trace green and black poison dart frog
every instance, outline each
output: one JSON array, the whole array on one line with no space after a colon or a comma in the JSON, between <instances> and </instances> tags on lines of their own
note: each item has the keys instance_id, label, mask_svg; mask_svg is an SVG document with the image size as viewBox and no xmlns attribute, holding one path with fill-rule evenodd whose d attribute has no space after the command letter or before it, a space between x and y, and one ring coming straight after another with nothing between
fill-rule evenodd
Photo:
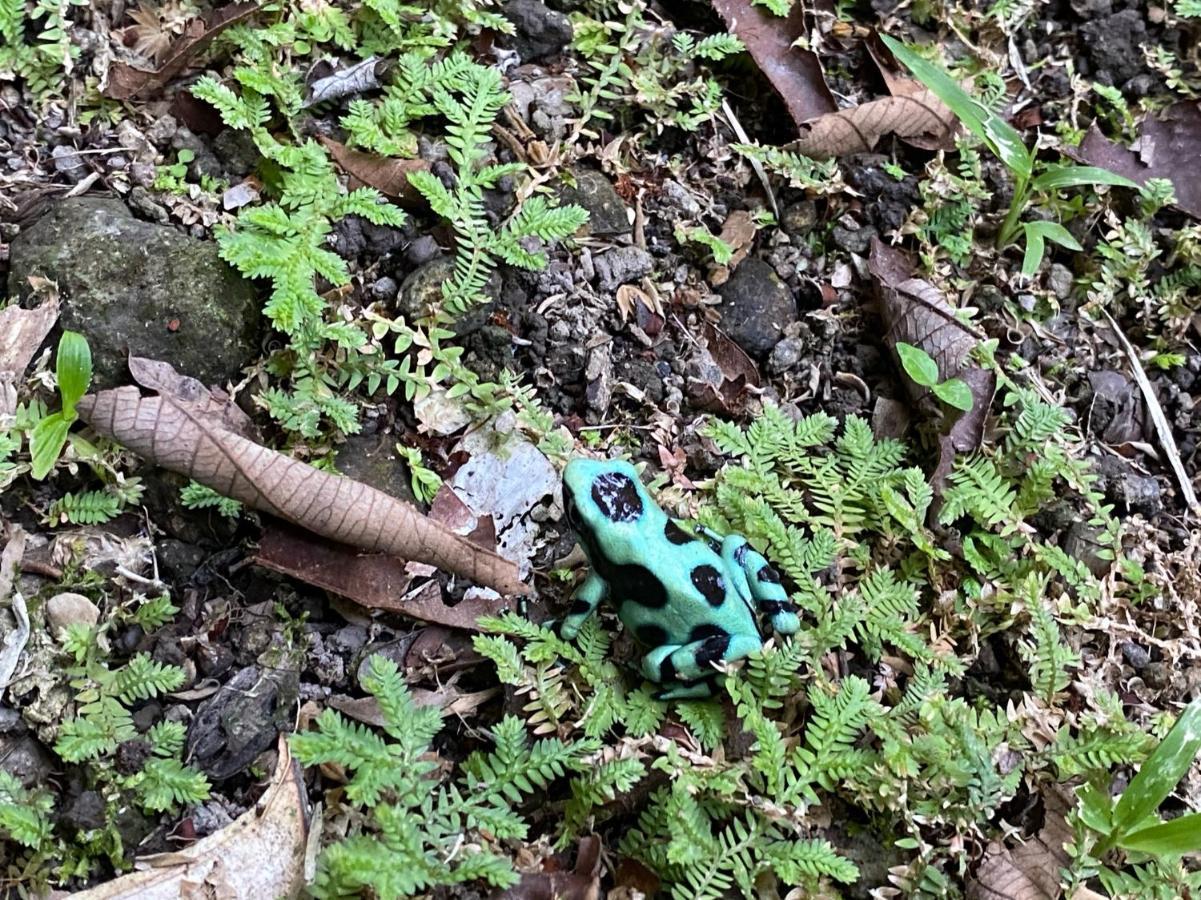
<instances>
[{"instance_id":1,"label":"green and black poison dart frog","mask_svg":"<svg viewBox=\"0 0 1201 900\"><path fill-rule=\"evenodd\" d=\"M558 628L562 636L571 640L606 595L611 598L624 625L647 650L640 669L647 679L662 684L661 699L710 695L714 660L733 661L745 657L763 645L756 610L769 618L773 630L786 635L797 632L800 620L774 568L739 535L690 534L658 506L641 483L634 467L625 462L575 458L568 463L563 475L563 499L568 522L577 535L593 569L575 594L573 606Z\"/></svg>"}]
</instances>

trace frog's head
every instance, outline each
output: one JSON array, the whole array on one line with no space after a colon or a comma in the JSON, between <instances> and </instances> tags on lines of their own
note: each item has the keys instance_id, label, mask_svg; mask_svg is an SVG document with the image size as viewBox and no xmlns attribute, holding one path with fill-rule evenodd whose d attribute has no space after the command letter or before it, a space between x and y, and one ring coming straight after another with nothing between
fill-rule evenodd
<instances>
[{"instance_id":1,"label":"frog's head","mask_svg":"<svg viewBox=\"0 0 1201 900\"><path fill-rule=\"evenodd\" d=\"M565 467L563 478L563 499L568 522L587 547L591 540L609 535L625 526L634 527L654 505L642 484L634 467L629 463L621 461L574 458Z\"/></svg>"}]
</instances>

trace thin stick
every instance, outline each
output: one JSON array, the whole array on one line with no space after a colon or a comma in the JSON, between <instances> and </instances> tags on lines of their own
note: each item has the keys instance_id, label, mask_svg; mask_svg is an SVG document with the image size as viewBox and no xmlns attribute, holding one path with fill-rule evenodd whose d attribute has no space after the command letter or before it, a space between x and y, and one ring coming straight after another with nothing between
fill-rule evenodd
<instances>
[{"instance_id":1,"label":"thin stick","mask_svg":"<svg viewBox=\"0 0 1201 900\"><path fill-rule=\"evenodd\" d=\"M1131 366L1134 377L1140 388L1152 419L1159 440L1175 474L1187 507L1196 515L1201 516L1201 506L1191 484L1191 480L1184 468L1170 426L1134 349L1113 318L1105 310L1101 310L1122 347Z\"/></svg>"}]
</instances>

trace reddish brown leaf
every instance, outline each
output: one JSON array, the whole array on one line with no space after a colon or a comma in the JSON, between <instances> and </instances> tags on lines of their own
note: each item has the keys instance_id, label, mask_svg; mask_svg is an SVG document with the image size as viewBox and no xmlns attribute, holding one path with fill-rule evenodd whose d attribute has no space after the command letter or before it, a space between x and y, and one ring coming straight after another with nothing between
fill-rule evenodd
<instances>
[{"instance_id":1,"label":"reddish brown leaf","mask_svg":"<svg viewBox=\"0 0 1201 900\"><path fill-rule=\"evenodd\" d=\"M938 365L940 381L958 377L968 384L974 400L973 408L956 419L949 432L953 449L963 452L977 450L982 439L985 420L995 389L995 374L972 364L968 355L984 336L955 316L953 308L933 284L914 277L910 260L904 253L873 239L868 267L874 279L886 329L884 342L896 360L896 343L903 342L918 347L930 355ZM914 402L923 402L930 392L903 376ZM896 368L904 373L898 359Z\"/></svg>"},{"instance_id":2,"label":"reddish brown leaf","mask_svg":"<svg viewBox=\"0 0 1201 900\"><path fill-rule=\"evenodd\" d=\"M946 145L957 126L955 118L934 94L923 88L913 93L877 99L852 108L825 115L801 124L801 138L788 145L789 149L817 159L825 159L871 151L883 135L894 134L920 146L935 147Z\"/></svg>"},{"instance_id":3,"label":"reddish brown leaf","mask_svg":"<svg viewBox=\"0 0 1201 900\"><path fill-rule=\"evenodd\" d=\"M599 837L592 835L580 839L574 871L549 871L522 874L521 879L515 886L492 894L492 900L598 900L600 892L601 855L602 845Z\"/></svg>"},{"instance_id":4,"label":"reddish brown leaf","mask_svg":"<svg viewBox=\"0 0 1201 900\"><path fill-rule=\"evenodd\" d=\"M331 153L335 160L345 172L369 187L373 187L402 206L415 206L423 203L423 197L411 184L408 177L410 173L429 170L430 162L420 159L404 159L380 157L354 150L330 138L320 138L321 142Z\"/></svg>"},{"instance_id":5,"label":"reddish brown leaf","mask_svg":"<svg viewBox=\"0 0 1201 900\"><path fill-rule=\"evenodd\" d=\"M439 567L504 594L528 594L514 564L421 515L415 508L365 484L323 471L278 453L226 428L215 414L213 396L187 397L164 393L157 397L143 397L135 387L124 387L85 396L78 405L79 416L101 434L119 442L154 463L187 476L253 508L301 526L327 539Z\"/></svg>"},{"instance_id":6,"label":"reddish brown leaf","mask_svg":"<svg viewBox=\"0 0 1201 900\"><path fill-rule=\"evenodd\" d=\"M753 6L750 0L713 0L713 6L722 17L730 31L739 37L760 69L783 99L791 117L798 126L812 119L836 111L837 106L826 84L817 54L793 46L794 42L805 35L804 4L795 3L788 18L782 19L757 6Z\"/></svg>"},{"instance_id":7,"label":"reddish brown leaf","mask_svg":"<svg viewBox=\"0 0 1201 900\"><path fill-rule=\"evenodd\" d=\"M732 413L740 408L748 389L758 388L761 382L760 374L755 363L737 344L721 331L707 321L703 326L706 348L702 352L707 355L712 365L704 365L700 367L705 378L691 381L688 387L693 400L699 407L713 412Z\"/></svg>"},{"instance_id":8,"label":"reddish brown leaf","mask_svg":"<svg viewBox=\"0 0 1201 900\"><path fill-rule=\"evenodd\" d=\"M927 94L922 84L905 73L883 41L873 28L863 44L880 73L891 96L916 98L920 95ZM927 150L950 150L955 148L955 137L961 128L953 115L936 97L932 101L937 104L938 117L948 123L949 127L939 129L929 134L896 132L898 137L913 146Z\"/></svg>"},{"instance_id":9,"label":"reddish brown leaf","mask_svg":"<svg viewBox=\"0 0 1201 900\"><path fill-rule=\"evenodd\" d=\"M1071 861L1063 845L1073 840L1073 831L1066 821L1066 815L1073 804L1063 788L1051 785L1044 794L1044 824L1039 833L1011 850L995 840L990 844L974 878L967 884L967 895L970 900L1056 900L1061 895L1059 871Z\"/></svg>"},{"instance_id":10,"label":"reddish brown leaf","mask_svg":"<svg viewBox=\"0 0 1201 900\"><path fill-rule=\"evenodd\" d=\"M1172 180L1178 208L1196 218L1201 218L1201 179L1197 175L1197 164L1201 157L1201 101L1188 101L1175 104L1157 116L1148 114L1140 123L1138 140L1128 149L1105 138L1094 122L1078 149L1067 151L1078 161L1103 168L1143 184L1152 177Z\"/></svg>"},{"instance_id":11,"label":"reddish brown leaf","mask_svg":"<svg viewBox=\"0 0 1201 900\"><path fill-rule=\"evenodd\" d=\"M258 3L245 0L215 10L205 18L190 22L172 46L163 65L157 70L142 70L122 62L115 62L110 66L106 83L102 90L103 95L116 100L131 100L157 91L182 72L195 55L203 51L222 31L244 20L258 10Z\"/></svg>"}]
</instances>

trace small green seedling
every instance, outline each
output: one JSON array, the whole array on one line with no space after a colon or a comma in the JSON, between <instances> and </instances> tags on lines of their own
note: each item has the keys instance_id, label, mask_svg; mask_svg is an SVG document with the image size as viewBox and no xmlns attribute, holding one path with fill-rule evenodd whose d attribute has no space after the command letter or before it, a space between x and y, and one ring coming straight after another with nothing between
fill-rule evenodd
<instances>
[{"instance_id":1,"label":"small green seedling","mask_svg":"<svg viewBox=\"0 0 1201 900\"><path fill-rule=\"evenodd\" d=\"M1009 169L1014 179L1014 195L1005 219L997 235L996 247L1002 250L1015 243L1020 232L1027 243L1021 272L1027 276L1033 275L1042 259L1047 239L1073 250L1081 250L1080 244L1061 225L1044 221L1022 222L1021 217L1033 193L1079 186L1106 184L1138 189L1139 185L1127 178L1099 167L1040 163L1035 151L1028 148L1019 132L1000 116L969 94L944 70L891 37L882 35L882 39L898 60L951 110L967 130L978 137Z\"/></svg>"},{"instance_id":2,"label":"small green seedling","mask_svg":"<svg viewBox=\"0 0 1201 900\"><path fill-rule=\"evenodd\" d=\"M935 360L924 350L904 342L897 342L896 347L902 366L911 380L920 386L927 388L937 397L949 406L964 412L971 411L973 404L973 398L970 388L962 379L953 378L940 382L938 366Z\"/></svg>"},{"instance_id":3,"label":"small green seedling","mask_svg":"<svg viewBox=\"0 0 1201 900\"><path fill-rule=\"evenodd\" d=\"M682 244L689 242L700 244L708 248L711 252L715 263L720 266L726 265L732 260L735 249L719 237L712 234L708 229L703 226L688 227L677 224L675 230L675 238Z\"/></svg>"},{"instance_id":4,"label":"small green seedling","mask_svg":"<svg viewBox=\"0 0 1201 900\"><path fill-rule=\"evenodd\" d=\"M1142 766L1139 772L1115 802L1102 787L1089 783L1078 791L1080 817L1084 824L1102 837L1090 854L1098 860L1114 848L1161 857L1176 857L1201 850L1201 813L1191 813L1164 822L1155 812L1188 771L1201 748L1201 700L1194 700L1181 714L1168 734Z\"/></svg>"},{"instance_id":5,"label":"small green seedling","mask_svg":"<svg viewBox=\"0 0 1201 900\"><path fill-rule=\"evenodd\" d=\"M42 480L54 467L66 442L69 429L77 418L76 405L86 392L92 378L92 359L88 343L82 335L71 331L63 331L57 350L56 369L62 404L62 410L42 417L34 426L30 437L31 459L31 473L35 479Z\"/></svg>"}]
</instances>

